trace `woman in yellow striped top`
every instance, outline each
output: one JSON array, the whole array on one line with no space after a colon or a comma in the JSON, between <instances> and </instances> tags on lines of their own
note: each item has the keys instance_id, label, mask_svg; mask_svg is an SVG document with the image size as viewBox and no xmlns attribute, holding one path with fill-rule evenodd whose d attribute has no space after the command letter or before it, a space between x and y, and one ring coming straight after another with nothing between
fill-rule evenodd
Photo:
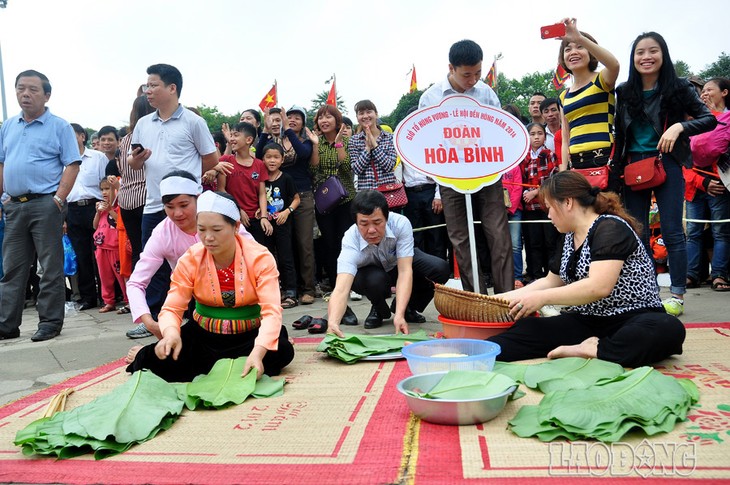
<instances>
[{"instance_id":1,"label":"woman in yellow striped top","mask_svg":"<svg viewBox=\"0 0 730 485\"><path fill-rule=\"evenodd\" d=\"M561 171L570 168L588 168L607 165L613 144L612 126L615 108L615 86L620 67L619 62L608 50L599 46L593 37L577 29L577 22L575 18L566 18L561 21L566 27L566 34L561 39L559 62L573 77L573 85L559 96L563 107L563 138ZM599 72L595 72L599 63L606 67Z\"/></svg>"}]
</instances>

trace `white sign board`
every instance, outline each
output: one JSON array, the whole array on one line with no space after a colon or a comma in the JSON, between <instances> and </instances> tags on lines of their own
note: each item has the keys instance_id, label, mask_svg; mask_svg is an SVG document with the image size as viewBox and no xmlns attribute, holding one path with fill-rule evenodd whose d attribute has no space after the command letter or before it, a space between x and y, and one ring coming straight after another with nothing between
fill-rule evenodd
<instances>
[{"instance_id":1,"label":"white sign board","mask_svg":"<svg viewBox=\"0 0 730 485\"><path fill-rule=\"evenodd\" d=\"M482 105L472 98L464 95L454 95L446 98L438 105L417 110L404 119L395 130L395 146L402 161L417 170L433 178L440 184L448 186L462 193L472 193L478 191L481 187L495 183L503 173L510 170L524 159L529 148L528 133L520 120L501 109Z\"/></svg>"}]
</instances>

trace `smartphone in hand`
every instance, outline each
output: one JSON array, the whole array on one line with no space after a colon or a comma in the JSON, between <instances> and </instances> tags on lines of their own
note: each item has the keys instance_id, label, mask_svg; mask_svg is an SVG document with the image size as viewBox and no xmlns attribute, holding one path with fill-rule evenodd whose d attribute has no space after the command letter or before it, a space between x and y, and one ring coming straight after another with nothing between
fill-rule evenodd
<instances>
[{"instance_id":1,"label":"smartphone in hand","mask_svg":"<svg viewBox=\"0 0 730 485\"><path fill-rule=\"evenodd\" d=\"M144 148L141 144L137 143L133 143L131 146L131 147L133 151L138 149L140 150L144 150Z\"/></svg>"},{"instance_id":2,"label":"smartphone in hand","mask_svg":"<svg viewBox=\"0 0 730 485\"><path fill-rule=\"evenodd\" d=\"M559 23L551 25L540 27L541 35L542 39L556 38L565 36L566 32L566 27L564 23Z\"/></svg>"}]
</instances>

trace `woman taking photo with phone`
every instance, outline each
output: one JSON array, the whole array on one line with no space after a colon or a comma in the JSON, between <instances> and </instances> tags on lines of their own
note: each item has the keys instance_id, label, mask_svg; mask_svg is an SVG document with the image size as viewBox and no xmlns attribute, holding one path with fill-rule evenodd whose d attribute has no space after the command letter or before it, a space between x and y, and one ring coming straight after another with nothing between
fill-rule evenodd
<instances>
[{"instance_id":1,"label":"woman taking photo with phone","mask_svg":"<svg viewBox=\"0 0 730 485\"><path fill-rule=\"evenodd\" d=\"M682 167L692 168L689 137L713 129L717 120L700 99L691 83L683 78L678 78L664 38L654 31L638 35L632 45L628 81L619 86L616 121L616 148L617 172L622 174L627 164L662 154L661 163L666 173L666 179L663 184L649 189L635 190L628 186L623 186L623 199L628 212L644 226L640 235L645 246L649 248L649 214L652 192L655 196L660 214L661 233L668 252L671 296L663 301L665 310L676 317L683 314L687 275L687 249L682 222L685 185Z\"/></svg>"},{"instance_id":2,"label":"woman taking photo with phone","mask_svg":"<svg viewBox=\"0 0 730 485\"><path fill-rule=\"evenodd\" d=\"M561 21L565 26L566 34L562 36L559 54L559 64L573 76L573 85L568 89L561 93L560 98L563 109L563 133L561 170L590 168L607 166L610 158L613 144L612 130L615 100L614 88L620 69L619 61L607 50L599 46L593 37L577 29L577 22L575 18L566 18ZM602 71L596 72L599 63L606 67ZM612 185L608 189L616 189Z\"/></svg>"}]
</instances>

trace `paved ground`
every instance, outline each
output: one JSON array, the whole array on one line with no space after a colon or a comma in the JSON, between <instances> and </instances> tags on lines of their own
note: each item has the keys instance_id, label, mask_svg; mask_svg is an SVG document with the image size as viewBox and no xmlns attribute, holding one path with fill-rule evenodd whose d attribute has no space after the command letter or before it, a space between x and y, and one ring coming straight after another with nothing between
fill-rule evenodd
<instances>
[{"instance_id":1,"label":"paved ground","mask_svg":"<svg viewBox=\"0 0 730 485\"><path fill-rule=\"evenodd\" d=\"M125 338L125 332L133 326L129 315L117 315L113 313L100 314L97 309L88 310L67 318L61 335L49 341L36 343L29 340L37 327L37 314L35 309L28 309L24 312L20 338L7 341L0 341L0 405L13 401L82 372L122 357L133 343L147 344L154 342L152 337L135 341ZM717 293L704 286L698 289L689 290L685 307L686 314L680 318L685 322L721 322L730 321L730 293ZM322 316L326 314L326 302L318 298L313 305L296 307L284 311L284 322L292 336L308 336L306 330L291 330L291 323L302 315ZM386 322L381 329L364 331L362 324L370 309L367 300L351 302L351 306L360 319L360 326L344 328L351 333L392 333L392 323ZM441 325L436 319L437 313L431 304L424 313L428 321L421 325L410 325L414 329L423 328L430 332L441 331Z\"/></svg>"}]
</instances>

